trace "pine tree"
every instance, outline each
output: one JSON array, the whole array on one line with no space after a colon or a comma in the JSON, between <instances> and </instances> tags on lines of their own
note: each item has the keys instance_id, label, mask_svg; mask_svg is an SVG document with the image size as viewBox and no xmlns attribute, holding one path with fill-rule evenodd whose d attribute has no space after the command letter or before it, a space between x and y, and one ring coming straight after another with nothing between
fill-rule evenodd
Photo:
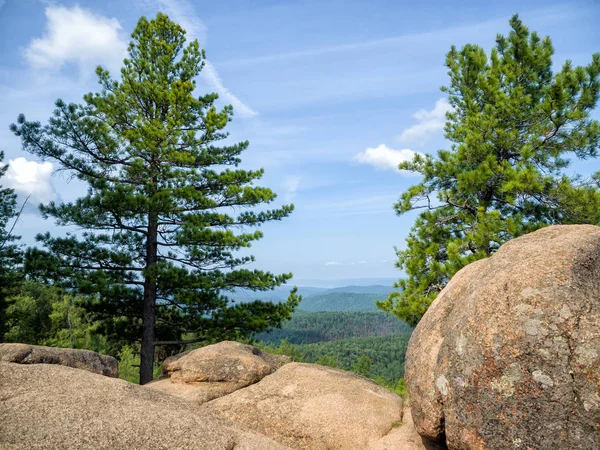
<instances>
[{"instance_id":1,"label":"pine tree","mask_svg":"<svg viewBox=\"0 0 600 450\"><path fill-rule=\"evenodd\" d=\"M21 238L14 234L15 226L23 208L17 212L17 196L13 189L2 187L0 184L0 342L7 331L6 311L8 306L7 303L7 298L11 293L12 288L18 283L20 276L19 271L19 267L21 263L22 253L21 249L15 242ZM8 165L4 165L0 167L0 178L3 177L8 169ZM0 164L4 158L4 153L0 150Z\"/></svg>"},{"instance_id":2,"label":"pine tree","mask_svg":"<svg viewBox=\"0 0 600 450\"><path fill-rule=\"evenodd\" d=\"M400 164L399 168L422 174L422 182L404 192L394 207L398 215L415 210L422 210L407 239L406 249L398 251L397 267L407 275L396 284L401 290L378 304L384 310L391 311L411 325L416 325L431 303L456 272L473 261L490 256L504 242L547 225L583 223L600 224L600 172L587 179L568 175L569 157L584 159L597 157L600 138L600 124L589 116L597 103L600 90L600 54L595 54L587 67L574 67L568 60L556 74L552 70L553 45L548 37L541 39L535 32L531 33L515 15L510 21L512 30L507 38L499 34L489 58L483 49L475 45L466 45L459 51L453 46L445 59L451 83L441 90L447 93L453 110L447 114L445 137L452 143L451 150L438 150L437 157L417 155L413 161Z\"/></svg>"},{"instance_id":3,"label":"pine tree","mask_svg":"<svg viewBox=\"0 0 600 450\"><path fill-rule=\"evenodd\" d=\"M287 301L277 304L259 301L232 305L226 294L237 289L265 291L289 281L291 274L278 275L242 267L254 261L253 256L236 256L237 251L247 248L263 234L250 228L287 217L293 210L293 204L270 210L253 208L273 201L276 196L270 189L253 185L263 174L263 170L240 170L240 155L248 146L248 142L217 146L227 135L223 128L232 120L232 107L215 108L216 94L195 96L195 79L203 68L205 55L196 40L186 45L185 31L160 12L153 21L142 17L135 28L119 80L100 67L96 71L102 91L84 96L84 104L67 104L58 99L54 115L45 126L20 116L12 129L21 139L25 150L41 158L51 160L89 186L87 194L72 203L40 205L43 216L54 218L59 225L74 226L87 231L56 238L47 233L36 237L46 250L28 249L25 269L62 283L75 293L92 298L85 307L106 325L107 334L141 341L140 384L151 381L155 347L161 345L244 337L279 325L290 317L299 300L293 289Z\"/></svg>"}]
</instances>

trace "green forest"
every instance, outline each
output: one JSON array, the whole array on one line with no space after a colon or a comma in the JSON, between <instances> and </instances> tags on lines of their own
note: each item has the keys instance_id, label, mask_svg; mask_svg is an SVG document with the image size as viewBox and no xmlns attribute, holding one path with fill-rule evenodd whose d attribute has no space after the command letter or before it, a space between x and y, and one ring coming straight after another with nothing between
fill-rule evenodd
<instances>
[{"instance_id":1,"label":"green forest","mask_svg":"<svg viewBox=\"0 0 600 450\"><path fill-rule=\"evenodd\" d=\"M395 334L410 334L412 330L409 326L391 315L380 312L365 312L350 306L341 311L327 312L304 312L303 307L306 300L302 300L299 306L299 310L292 314L291 319L283 324L280 329L275 329L267 333L262 333L255 335L255 339L272 344L277 344L285 339L292 344L310 344L314 343L355 338L385 336ZM341 297L345 293L339 293Z\"/></svg>"},{"instance_id":2,"label":"green forest","mask_svg":"<svg viewBox=\"0 0 600 450\"><path fill-rule=\"evenodd\" d=\"M385 298L385 295L374 293L331 292L331 293L305 297L298 309L309 312L330 311L345 311L349 310L358 311L377 311L376 302Z\"/></svg>"},{"instance_id":3,"label":"green forest","mask_svg":"<svg viewBox=\"0 0 600 450\"><path fill-rule=\"evenodd\" d=\"M227 133L234 114L233 105L219 106L217 93L196 91L196 80L207 66L206 54L197 40L187 40L185 30L162 12L153 18L142 17L135 27L119 74L97 66L98 90L85 95L79 104L57 99L53 115L46 122L35 121L36 111L23 111L10 126L25 153L53 163L60 172L87 186L75 201L54 200L39 205L39 213L48 221L48 230L38 234L34 246L21 244L17 224L25 206L10 187L0 187L0 341L89 349L119 358L121 377L144 385L159 375L158 365L169 355L228 339L255 343L264 349L303 361L351 370L403 394L404 356L410 333L454 274L471 262L491 256L504 242L551 224L600 224L600 172L585 177L570 170L572 158L597 165L600 124L592 115L600 94L600 52L585 66L553 60L554 48L550 39L529 30L517 15L511 19L508 36L498 35L491 51L474 44L450 48L444 61L449 77L442 90L452 108L446 115L445 136L449 147L430 154L415 153L413 160L400 163L397 170L415 172L414 182L389 209L416 219L404 244L395 249L400 280L392 287L337 290L294 288L291 273L258 269L250 248L272 227L284 229L295 208L291 201L278 204L273 189L261 185L263 168L247 169L240 165L250 142ZM8 170L5 164L0 171L0 186Z\"/></svg>"},{"instance_id":4,"label":"green forest","mask_svg":"<svg viewBox=\"0 0 600 450\"><path fill-rule=\"evenodd\" d=\"M400 384L404 374L404 358L410 335L409 333L374 337L353 338L308 344L295 345L284 339L279 345L259 343L259 347L266 351L290 356L294 361L321 364L330 367L351 371L374 380L383 385L395 389Z\"/></svg>"}]
</instances>

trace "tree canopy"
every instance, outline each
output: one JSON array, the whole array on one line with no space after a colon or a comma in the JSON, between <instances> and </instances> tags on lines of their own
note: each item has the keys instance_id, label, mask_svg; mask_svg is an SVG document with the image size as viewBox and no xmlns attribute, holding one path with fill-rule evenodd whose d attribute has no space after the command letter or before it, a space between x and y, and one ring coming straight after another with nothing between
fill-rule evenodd
<instances>
[{"instance_id":1,"label":"tree canopy","mask_svg":"<svg viewBox=\"0 0 600 450\"><path fill-rule=\"evenodd\" d=\"M44 160L50 160L88 186L87 194L72 202L40 205L44 218L53 217L58 224L86 231L56 238L48 233L36 236L45 249L31 248L26 253L26 269L87 298L86 309L103 322L106 334L141 342L140 383L151 381L155 346L181 343L185 335L192 341L244 337L279 325L288 318L300 299L292 291L288 300L278 304L258 301L231 305L227 293L239 288L262 292L289 281L291 274L276 275L266 271L243 268L255 258L238 254L263 235L252 228L287 217L293 210L293 204L270 210L260 206L275 201L276 195L270 189L254 185L264 171L239 169L241 153L248 148L248 142L217 144L228 137L225 127L232 119L233 107L216 108L217 94L197 95L195 79L204 66L205 54L196 40L186 44L185 31L161 12L152 21L142 17L135 28L119 78L114 78L100 66L97 71L101 92L86 94L83 104L68 104L58 99L55 112L46 125L28 121L22 114L11 128L21 138L24 149Z\"/></svg>"},{"instance_id":2,"label":"tree canopy","mask_svg":"<svg viewBox=\"0 0 600 450\"><path fill-rule=\"evenodd\" d=\"M407 275L396 284L402 291L393 293L379 305L414 326L453 275L464 266L476 260L490 256L503 242L550 224L600 223L600 172L587 178L567 173L571 157L589 159L597 157L600 138L600 124L589 116L597 103L600 90L600 54L594 54L589 65L575 67L569 60L555 73L552 69L553 46L549 37L541 38L514 16L510 21L511 31L507 37L499 35L489 57L480 46L468 44L459 50L453 46L445 58L450 82L441 90L447 93L452 110L446 115L445 138L451 142L451 149L438 151L436 156L417 154L412 161L401 163L398 168L422 174L422 181L404 192L394 207L399 215L416 210L421 211L407 239L405 250L397 250L397 267Z\"/></svg>"},{"instance_id":3,"label":"tree canopy","mask_svg":"<svg viewBox=\"0 0 600 450\"><path fill-rule=\"evenodd\" d=\"M4 334L8 330L6 316L6 312L8 307L7 298L11 293L11 289L15 287L15 283L20 277L18 270L22 261L22 251L20 247L16 242L21 238L14 233L15 226L21 211L17 211L17 196L13 189L7 188L0 185L0 342ZM0 178L3 177L8 169L8 165L2 165L0 168ZM0 164L4 158L4 153L0 150Z\"/></svg>"}]
</instances>

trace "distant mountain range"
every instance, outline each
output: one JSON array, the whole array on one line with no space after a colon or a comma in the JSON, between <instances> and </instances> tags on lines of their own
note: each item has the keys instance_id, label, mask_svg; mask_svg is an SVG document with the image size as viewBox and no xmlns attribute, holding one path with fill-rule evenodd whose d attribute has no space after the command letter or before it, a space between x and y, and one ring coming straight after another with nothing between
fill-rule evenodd
<instances>
[{"instance_id":1,"label":"distant mountain range","mask_svg":"<svg viewBox=\"0 0 600 450\"><path fill-rule=\"evenodd\" d=\"M341 279L319 279L297 278L292 279L290 283L291 285L304 286L309 286L323 288L327 289L351 286L371 286L375 285L392 286L401 276L400 272L398 277L390 278L363 278Z\"/></svg>"},{"instance_id":2,"label":"distant mountain range","mask_svg":"<svg viewBox=\"0 0 600 450\"><path fill-rule=\"evenodd\" d=\"M357 293L341 291L335 291L313 296L304 297L297 309L308 312L331 311L376 311L377 309L375 301L382 300L388 295L381 293Z\"/></svg>"},{"instance_id":3,"label":"distant mountain range","mask_svg":"<svg viewBox=\"0 0 600 450\"><path fill-rule=\"evenodd\" d=\"M327 311L377 311L375 301L384 299L395 289L391 286L377 285L364 286L353 285L328 289L317 287L299 287L298 292L304 297L297 310L310 312ZM286 286L262 293L239 291L230 296L236 302L245 302L257 299L278 302L286 300L291 288Z\"/></svg>"}]
</instances>

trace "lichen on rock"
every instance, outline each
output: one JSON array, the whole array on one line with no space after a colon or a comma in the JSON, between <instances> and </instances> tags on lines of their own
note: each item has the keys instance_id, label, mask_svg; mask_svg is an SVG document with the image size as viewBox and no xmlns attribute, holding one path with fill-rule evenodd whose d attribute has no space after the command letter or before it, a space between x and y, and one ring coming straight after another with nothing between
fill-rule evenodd
<instances>
[{"instance_id":1,"label":"lichen on rock","mask_svg":"<svg viewBox=\"0 0 600 450\"><path fill-rule=\"evenodd\" d=\"M533 450L555 448L600 449L600 227L588 225L549 226L506 243L491 257L471 264L459 271L433 303L413 333L406 355L406 377L413 418L420 434L448 445L449 449L528 448Z\"/></svg>"}]
</instances>

